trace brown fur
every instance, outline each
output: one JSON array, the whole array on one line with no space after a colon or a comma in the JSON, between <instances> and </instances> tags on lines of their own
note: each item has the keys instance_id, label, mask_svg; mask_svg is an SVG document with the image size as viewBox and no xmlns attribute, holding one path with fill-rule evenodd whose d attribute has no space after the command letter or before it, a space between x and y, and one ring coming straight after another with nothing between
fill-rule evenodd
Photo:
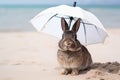
<instances>
[{"instance_id":1,"label":"brown fur","mask_svg":"<svg viewBox=\"0 0 120 80\"><path fill-rule=\"evenodd\" d=\"M67 23L63 17L61 20L61 23L63 32L63 36L61 40L59 42L59 48L57 53L57 57L59 64L63 67L64 71L63 69L62 74L66 74L71 73L73 75L78 75L80 70L83 70L90 67L92 64L92 59L90 54L86 47L81 44L77 39L77 35L76 34L79 28L80 24L80 19L77 20L73 26L72 30L69 30L69 28L67 24Z\"/></svg>"}]
</instances>

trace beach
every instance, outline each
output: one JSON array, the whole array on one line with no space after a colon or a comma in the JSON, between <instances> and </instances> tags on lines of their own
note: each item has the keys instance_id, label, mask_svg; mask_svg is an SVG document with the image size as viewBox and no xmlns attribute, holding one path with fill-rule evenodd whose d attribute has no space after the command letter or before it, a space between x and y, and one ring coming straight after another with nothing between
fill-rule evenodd
<instances>
[{"instance_id":1,"label":"beach","mask_svg":"<svg viewBox=\"0 0 120 80\"><path fill-rule=\"evenodd\" d=\"M60 74L61 68L58 63L57 60L57 55L58 43L59 39L41 32L16 32L15 31L9 32L10 31L4 32L0 32L0 80L120 80L120 35L120 29L111 28L107 28L108 36L103 44L102 43L98 44L90 45L87 46L88 49L91 54L94 64L90 70L82 71L78 76L66 75L62 75Z\"/></svg>"}]
</instances>

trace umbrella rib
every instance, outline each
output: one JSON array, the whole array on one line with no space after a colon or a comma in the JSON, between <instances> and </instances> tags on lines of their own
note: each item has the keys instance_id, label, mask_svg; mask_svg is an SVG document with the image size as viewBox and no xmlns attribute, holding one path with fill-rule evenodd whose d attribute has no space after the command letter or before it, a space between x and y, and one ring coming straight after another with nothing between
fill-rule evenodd
<instances>
[{"instance_id":1,"label":"umbrella rib","mask_svg":"<svg viewBox=\"0 0 120 80\"><path fill-rule=\"evenodd\" d=\"M48 20L43 26L41 30L42 31L45 27L48 22L55 16L59 14L56 14L54 15L48 19Z\"/></svg>"},{"instance_id":2,"label":"umbrella rib","mask_svg":"<svg viewBox=\"0 0 120 80\"><path fill-rule=\"evenodd\" d=\"M81 23L89 25L97 26L96 25L88 23L86 23L82 21Z\"/></svg>"},{"instance_id":3,"label":"umbrella rib","mask_svg":"<svg viewBox=\"0 0 120 80\"><path fill-rule=\"evenodd\" d=\"M100 34L96 26L96 25L88 23L84 23L83 21L80 23L83 23L85 27L85 24L89 25L93 25L95 28L100 38L101 38L100 35Z\"/></svg>"},{"instance_id":4,"label":"umbrella rib","mask_svg":"<svg viewBox=\"0 0 120 80\"><path fill-rule=\"evenodd\" d=\"M56 15L57 18L61 18L61 17ZM70 18L66 18L64 19L68 19Z\"/></svg>"},{"instance_id":5,"label":"umbrella rib","mask_svg":"<svg viewBox=\"0 0 120 80\"><path fill-rule=\"evenodd\" d=\"M99 36L101 39L100 34L97 27L95 25L95 29L96 29Z\"/></svg>"},{"instance_id":6,"label":"umbrella rib","mask_svg":"<svg viewBox=\"0 0 120 80\"><path fill-rule=\"evenodd\" d=\"M85 39L85 44L87 44L87 37L86 30L85 23L82 21L84 29Z\"/></svg>"}]
</instances>

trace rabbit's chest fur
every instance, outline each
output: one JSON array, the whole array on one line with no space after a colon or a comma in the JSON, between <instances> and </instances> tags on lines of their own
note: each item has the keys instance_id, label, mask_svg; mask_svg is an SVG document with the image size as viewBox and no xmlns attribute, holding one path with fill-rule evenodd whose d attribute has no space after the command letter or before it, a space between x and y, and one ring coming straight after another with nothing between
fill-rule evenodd
<instances>
[{"instance_id":1,"label":"rabbit's chest fur","mask_svg":"<svg viewBox=\"0 0 120 80\"><path fill-rule=\"evenodd\" d=\"M83 63L82 64L83 60L83 55L84 57L82 50L80 51L72 52L68 51L66 52L59 50L58 51L58 62L63 66L61 67L68 68L79 68Z\"/></svg>"},{"instance_id":2,"label":"rabbit's chest fur","mask_svg":"<svg viewBox=\"0 0 120 80\"><path fill-rule=\"evenodd\" d=\"M92 65L92 61L91 56L87 49L83 46L83 50L81 47L81 50L73 52L67 51L58 50L57 56L59 64L63 67L66 68L77 68L81 70L86 68Z\"/></svg>"}]
</instances>

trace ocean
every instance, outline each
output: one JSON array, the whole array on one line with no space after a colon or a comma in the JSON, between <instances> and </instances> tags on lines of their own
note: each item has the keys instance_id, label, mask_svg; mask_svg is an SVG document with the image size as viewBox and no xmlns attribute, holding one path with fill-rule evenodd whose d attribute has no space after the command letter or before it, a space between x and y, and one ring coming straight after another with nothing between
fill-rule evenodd
<instances>
[{"instance_id":1,"label":"ocean","mask_svg":"<svg viewBox=\"0 0 120 80\"><path fill-rule=\"evenodd\" d=\"M50 7L55 6L53 5L0 5L0 31L35 31L35 30L31 23L30 24L30 20L40 12ZM120 6L79 6L82 7L84 9L85 9L91 12L98 17L99 20L101 21L105 28L120 28Z\"/></svg>"}]
</instances>

